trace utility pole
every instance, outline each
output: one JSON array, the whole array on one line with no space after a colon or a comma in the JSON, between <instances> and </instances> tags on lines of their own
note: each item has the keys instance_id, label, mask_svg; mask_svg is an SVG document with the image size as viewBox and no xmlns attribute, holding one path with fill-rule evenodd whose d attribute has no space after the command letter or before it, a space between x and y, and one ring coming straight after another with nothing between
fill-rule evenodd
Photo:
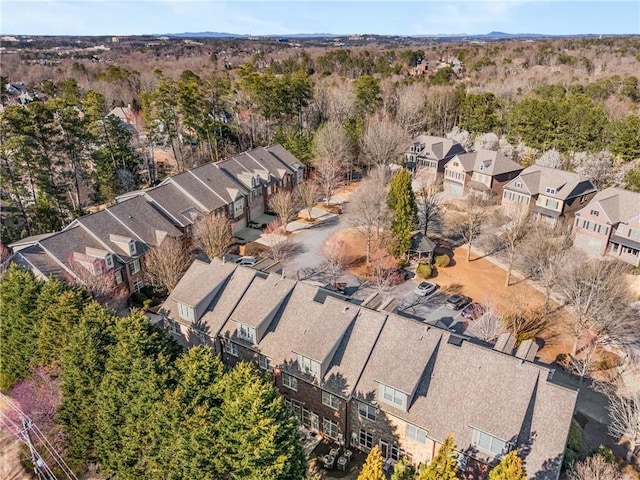
<instances>
[{"instance_id":1,"label":"utility pole","mask_svg":"<svg viewBox=\"0 0 640 480\"><path fill-rule=\"evenodd\" d=\"M24 428L18 432L20 437L27 446L30 452L31 456L30 460L33 465L34 472L39 480L56 480L56 478L51 471L33 444L30 433L33 426L33 422L25 416L21 416L21 421Z\"/></svg>"}]
</instances>

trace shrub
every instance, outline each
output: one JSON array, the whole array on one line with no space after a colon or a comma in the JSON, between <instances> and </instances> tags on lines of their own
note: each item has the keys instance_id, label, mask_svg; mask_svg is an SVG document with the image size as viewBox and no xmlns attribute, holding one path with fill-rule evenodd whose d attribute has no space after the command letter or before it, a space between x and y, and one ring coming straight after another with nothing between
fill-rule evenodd
<instances>
[{"instance_id":1,"label":"shrub","mask_svg":"<svg viewBox=\"0 0 640 480\"><path fill-rule=\"evenodd\" d=\"M588 456L600 456L608 463L612 464L616 463L616 458L612 450L602 445L599 446L599 447L590 452Z\"/></svg>"},{"instance_id":2,"label":"shrub","mask_svg":"<svg viewBox=\"0 0 640 480\"><path fill-rule=\"evenodd\" d=\"M426 279L431 277L432 273L433 270L431 265L427 263L420 263L416 271L416 274L421 277Z\"/></svg>"},{"instance_id":3,"label":"shrub","mask_svg":"<svg viewBox=\"0 0 640 480\"><path fill-rule=\"evenodd\" d=\"M582 444L582 429L578 423L574 420L572 420L566 444L566 448L575 452L579 452L581 448Z\"/></svg>"},{"instance_id":4,"label":"shrub","mask_svg":"<svg viewBox=\"0 0 640 480\"><path fill-rule=\"evenodd\" d=\"M259 256L264 253L268 251L267 247L261 244L255 242L251 242L243 246L241 254L247 256Z\"/></svg>"},{"instance_id":5,"label":"shrub","mask_svg":"<svg viewBox=\"0 0 640 480\"><path fill-rule=\"evenodd\" d=\"M436 267L440 268L444 268L449 266L451 260L449 256L447 254L443 254L441 255L437 255L435 258L435 263Z\"/></svg>"},{"instance_id":6,"label":"shrub","mask_svg":"<svg viewBox=\"0 0 640 480\"><path fill-rule=\"evenodd\" d=\"M147 310L153 306L153 299L150 299L148 298L143 301L143 306L145 310Z\"/></svg>"},{"instance_id":7,"label":"shrub","mask_svg":"<svg viewBox=\"0 0 640 480\"><path fill-rule=\"evenodd\" d=\"M141 292L135 292L130 296L130 300L132 304L140 306L144 305L144 301L148 298Z\"/></svg>"}]
</instances>

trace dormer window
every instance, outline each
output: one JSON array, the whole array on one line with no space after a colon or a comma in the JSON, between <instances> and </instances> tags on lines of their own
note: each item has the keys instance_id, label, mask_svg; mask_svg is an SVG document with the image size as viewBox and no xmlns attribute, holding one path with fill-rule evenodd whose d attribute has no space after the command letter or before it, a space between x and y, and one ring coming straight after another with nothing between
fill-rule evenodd
<instances>
[{"instance_id":1,"label":"dormer window","mask_svg":"<svg viewBox=\"0 0 640 480\"><path fill-rule=\"evenodd\" d=\"M178 309L178 313L179 317L186 320L195 321L194 311L193 307L187 305L180 302L177 302Z\"/></svg>"},{"instance_id":2,"label":"dormer window","mask_svg":"<svg viewBox=\"0 0 640 480\"><path fill-rule=\"evenodd\" d=\"M406 410L407 406L407 395L404 393L391 387L387 386L383 384L380 384L379 389L379 400L402 410Z\"/></svg>"},{"instance_id":3,"label":"dormer window","mask_svg":"<svg viewBox=\"0 0 640 480\"><path fill-rule=\"evenodd\" d=\"M109 270L114 268L114 262L113 255L111 254L107 254L105 257L105 263L108 270L109 268Z\"/></svg>"},{"instance_id":4,"label":"dormer window","mask_svg":"<svg viewBox=\"0 0 640 480\"><path fill-rule=\"evenodd\" d=\"M519 182L515 182L515 188L519 188L518 189L522 188L522 182L518 181Z\"/></svg>"},{"instance_id":5,"label":"dormer window","mask_svg":"<svg viewBox=\"0 0 640 480\"><path fill-rule=\"evenodd\" d=\"M252 342L255 342L255 328L238 322L237 325L237 331L239 338Z\"/></svg>"},{"instance_id":6,"label":"dormer window","mask_svg":"<svg viewBox=\"0 0 640 480\"><path fill-rule=\"evenodd\" d=\"M134 240L133 239L129 241L129 252L130 256L136 255L137 253L136 245Z\"/></svg>"},{"instance_id":7,"label":"dormer window","mask_svg":"<svg viewBox=\"0 0 640 480\"><path fill-rule=\"evenodd\" d=\"M309 358L299 354L298 357L298 366L301 371L314 377L319 377L320 373L320 363Z\"/></svg>"},{"instance_id":8,"label":"dormer window","mask_svg":"<svg viewBox=\"0 0 640 480\"><path fill-rule=\"evenodd\" d=\"M472 427L472 445L481 451L496 457L502 456L510 450L511 444L508 442L478 429Z\"/></svg>"},{"instance_id":9,"label":"dormer window","mask_svg":"<svg viewBox=\"0 0 640 480\"><path fill-rule=\"evenodd\" d=\"M556 189L551 187L546 187L545 192L548 194L554 194L556 193Z\"/></svg>"}]
</instances>

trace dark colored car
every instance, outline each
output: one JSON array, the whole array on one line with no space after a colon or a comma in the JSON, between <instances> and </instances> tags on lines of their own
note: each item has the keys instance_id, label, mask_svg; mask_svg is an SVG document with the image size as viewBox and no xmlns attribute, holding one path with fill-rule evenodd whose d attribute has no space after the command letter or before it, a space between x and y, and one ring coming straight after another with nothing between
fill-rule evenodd
<instances>
[{"instance_id":1,"label":"dark colored car","mask_svg":"<svg viewBox=\"0 0 640 480\"><path fill-rule=\"evenodd\" d=\"M446 302L446 307L453 310L459 310L464 307L471 302L470 298L464 295L460 294L454 294L449 297Z\"/></svg>"},{"instance_id":2,"label":"dark colored car","mask_svg":"<svg viewBox=\"0 0 640 480\"><path fill-rule=\"evenodd\" d=\"M473 302L465 307L461 314L465 318L471 320L475 320L483 315L486 311L486 307L478 303Z\"/></svg>"}]
</instances>

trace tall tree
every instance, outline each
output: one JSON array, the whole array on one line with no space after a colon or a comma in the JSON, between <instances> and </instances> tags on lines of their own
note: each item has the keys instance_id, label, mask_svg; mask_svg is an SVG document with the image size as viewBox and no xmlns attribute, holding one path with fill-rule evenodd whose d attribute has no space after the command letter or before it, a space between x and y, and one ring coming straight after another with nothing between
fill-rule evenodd
<instances>
[{"instance_id":1,"label":"tall tree","mask_svg":"<svg viewBox=\"0 0 640 480\"><path fill-rule=\"evenodd\" d=\"M324 157L319 160L313 173L312 178L319 186L325 197L326 205L329 206L332 197L335 191L344 179L344 164L338 157Z\"/></svg>"},{"instance_id":2,"label":"tall tree","mask_svg":"<svg viewBox=\"0 0 640 480\"><path fill-rule=\"evenodd\" d=\"M480 233L482 225L486 217L484 209L478 197L474 196L470 196L466 201L465 210L462 216L453 227L463 238L467 244L467 252L466 261L469 262L470 258L472 245L474 241Z\"/></svg>"},{"instance_id":3,"label":"tall tree","mask_svg":"<svg viewBox=\"0 0 640 480\"><path fill-rule=\"evenodd\" d=\"M367 166L386 165L393 163L398 163L401 156L409 144L410 138L407 132L399 125L385 118L373 117L368 120L362 137L360 143L361 150L360 155L362 163Z\"/></svg>"},{"instance_id":4,"label":"tall tree","mask_svg":"<svg viewBox=\"0 0 640 480\"><path fill-rule=\"evenodd\" d=\"M293 195L298 199L298 203L307 211L308 219L313 221L312 210L315 206L320 194L320 188L318 184L310 179L294 186Z\"/></svg>"},{"instance_id":5,"label":"tall tree","mask_svg":"<svg viewBox=\"0 0 640 480\"><path fill-rule=\"evenodd\" d=\"M415 467L413 465L407 457L404 456L395 464L393 472L391 476L391 480L414 480L416 475Z\"/></svg>"},{"instance_id":6,"label":"tall tree","mask_svg":"<svg viewBox=\"0 0 640 480\"><path fill-rule=\"evenodd\" d=\"M526 480L527 476L521 458L518 454L518 450L512 450L501 459L500 463L491 470L489 474L489 480Z\"/></svg>"},{"instance_id":7,"label":"tall tree","mask_svg":"<svg viewBox=\"0 0 640 480\"><path fill-rule=\"evenodd\" d=\"M382 480L386 479L383 468L383 459L379 447L375 444L367 456L365 462L356 480Z\"/></svg>"},{"instance_id":8,"label":"tall tree","mask_svg":"<svg viewBox=\"0 0 640 480\"><path fill-rule=\"evenodd\" d=\"M412 187L411 174L407 169L403 168L396 173L391 180L389 189L388 202L389 208L392 214L391 231L394 237L394 253L397 255L406 255L410 249L411 243L411 235L413 228L418 224L418 212Z\"/></svg>"},{"instance_id":9,"label":"tall tree","mask_svg":"<svg viewBox=\"0 0 640 480\"><path fill-rule=\"evenodd\" d=\"M379 80L369 75L363 75L353 82L353 85L355 97L355 108L359 115L364 116L375 111L382 103L381 89L380 87Z\"/></svg>"},{"instance_id":10,"label":"tall tree","mask_svg":"<svg viewBox=\"0 0 640 480\"><path fill-rule=\"evenodd\" d=\"M505 282L507 288L510 284L513 266L515 258L520 246L525 240L531 228L529 213L525 208L520 210L515 210L511 215L506 218L506 222L496 230L495 236L496 242L500 248L504 250L507 255L507 272Z\"/></svg>"},{"instance_id":11,"label":"tall tree","mask_svg":"<svg viewBox=\"0 0 640 480\"><path fill-rule=\"evenodd\" d=\"M270 208L277 216L283 225L285 230L288 223L295 218L298 210L298 199L291 191L285 190L280 190L272 195L268 203Z\"/></svg>"},{"instance_id":12,"label":"tall tree","mask_svg":"<svg viewBox=\"0 0 640 480\"><path fill-rule=\"evenodd\" d=\"M220 383L220 397L222 401L219 414L219 420L216 425L218 441L216 468L220 471L226 473L226 478L233 479L260 480L301 479L305 477L307 469L305 457L297 438L297 427L294 419L284 406L281 397L270 382L258 374L254 367L246 363L241 363L223 377Z\"/></svg>"},{"instance_id":13,"label":"tall tree","mask_svg":"<svg viewBox=\"0 0 640 480\"><path fill-rule=\"evenodd\" d=\"M419 224L423 230L424 235L427 236L428 232L441 227L443 218L443 211L441 202L438 195L441 189L439 183L434 183L420 182L416 191L415 196L418 214Z\"/></svg>"},{"instance_id":14,"label":"tall tree","mask_svg":"<svg viewBox=\"0 0 640 480\"><path fill-rule=\"evenodd\" d=\"M458 453L454 442L453 435L449 434L435 456L429 464L421 467L416 480L454 480L458 478L458 469L457 465Z\"/></svg>"},{"instance_id":15,"label":"tall tree","mask_svg":"<svg viewBox=\"0 0 640 480\"><path fill-rule=\"evenodd\" d=\"M629 388L624 386L621 381L611 387L604 388L609 400L608 408L610 420L609 427L609 433L616 438L628 442L627 453L627 461L632 463L633 457L637 454L640 447L640 389L636 386Z\"/></svg>"},{"instance_id":16,"label":"tall tree","mask_svg":"<svg viewBox=\"0 0 640 480\"><path fill-rule=\"evenodd\" d=\"M159 245L150 249L145 255L144 259L146 275L150 278L155 285L161 285L167 288L171 293L193 261L193 258L182 238L173 237L167 236Z\"/></svg>"},{"instance_id":17,"label":"tall tree","mask_svg":"<svg viewBox=\"0 0 640 480\"><path fill-rule=\"evenodd\" d=\"M223 213L213 213L198 218L195 223L193 230L195 244L201 248L211 260L216 257L222 258L229 248L233 240L232 229L231 223L227 216Z\"/></svg>"}]
</instances>

